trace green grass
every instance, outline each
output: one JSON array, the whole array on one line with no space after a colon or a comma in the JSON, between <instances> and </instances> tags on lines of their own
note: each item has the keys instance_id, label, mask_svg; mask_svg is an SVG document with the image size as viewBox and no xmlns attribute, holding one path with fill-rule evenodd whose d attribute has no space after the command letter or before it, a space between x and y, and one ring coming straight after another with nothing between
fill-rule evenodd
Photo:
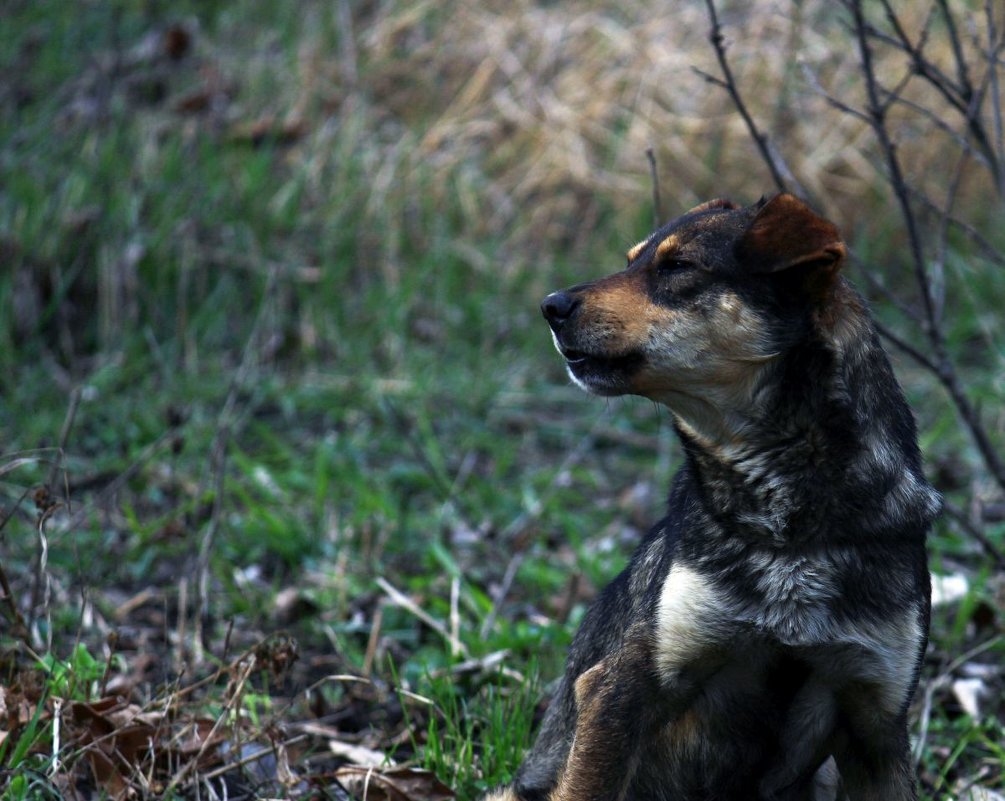
<instances>
[{"instance_id":1,"label":"green grass","mask_svg":"<svg viewBox=\"0 0 1005 801\"><path fill-rule=\"evenodd\" d=\"M345 85L326 56L346 46L334 9L319 2L294 15L281 3L179 4L19 2L0 12L0 69L16 78L0 99L0 439L1 465L26 452L43 458L0 473L0 498L5 509L57 467L55 489L70 502L44 528L45 570L35 567L44 544L27 501L0 532L0 562L23 598L42 580L48 594L31 612L52 696L61 665L60 694L93 701L100 692L81 654L99 654L107 630L134 626L159 633L157 676L166 683L192 667L169 640L193 614L198 554L211 531L206 647L214 658L285 627L294 632L305 655L336 660L337 669L428 697L433 705L403 721L374 701L371 736L378 741L405 727L400 754L433 771L466 798L508 778L530 738L536 701L555 675L590 595L618 572L647 521L655 520L679 454L667 415L645 401L589 399L568 385L536 307L544 292L618 267L620 249L647 231L649 214L643 197L635 214L602 212L585 242L538 241L530 253L487 224L489 180L474 158L451 165L444 195L443 167L417 149L429 120L420 107L397 117L365 90L344 104ZM991 299L1002 294L1002 273L957 244L948 267L949 342L970 391L989 415L1000 413L1005 333ZM939 694L922 763L937 799L954 780L992 764L987 786L1003 787L1000 709L981 722L962 717ZM899 361L931 466L959 467L965 478L949 495L964 507L981 478L979 460L931 377ZM970 538L941 522L933 538L933 565L973 567L974 589L964 604L935 614L934 652L960 653L974 644L974 610L995 595ZM52 792L43 718L36 718L0 748L2 797L36 798ZM319 668L300 673L292 687L260 681L250 696L256 723L302 709ZM181 60L130 61L145 36L179 20L198 23L193 52ZM301 139L250 142L241 126L295 111L306 121ZM408 609L384 602L377 580L385 579L448 628L453 617L464 656ZM504 652L504 667L542 680L524 683L502 673L455 679L453 666ZM217 73L225 112L182 113L177 103L206 86ZM0 638L1 685L24 671L24 655L6 628ZM54 454L73 390L82 397L63 454ZM300 613L280 613L275 597L291 587L305 604ZM136 616L117 617L123 603L149 590L155 598ZM348 691L325 686L321 704L330 711L348 704ZM858 248L878 264L896 248L892 240ZM137 652L124 645L115 672L126 673ZM877 313L894 328L904 322L877 301ZM509 566L515 571L505 596L497 594ZM987 530L1001 544L1005 525Z\"/></svg>"}]
</instances>

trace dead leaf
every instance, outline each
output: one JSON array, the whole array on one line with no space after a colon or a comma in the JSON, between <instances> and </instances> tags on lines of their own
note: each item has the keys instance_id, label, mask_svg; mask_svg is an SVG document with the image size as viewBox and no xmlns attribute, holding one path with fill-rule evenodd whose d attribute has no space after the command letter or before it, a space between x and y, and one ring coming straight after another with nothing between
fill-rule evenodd
<instances>
[{"instance_id":1,"label":"dead leaf","mask_svg":"<svg viewBox=\"0 0 1005 801\"><path fill-rule=\"evenodd\" d=\"M107 697L91 703L75 702L70 705L67 727L75 743L86 754L95 782L99 788L111 798L124 799L134 794L133 779L143 763L148 762L157 737L157 728L139 719L142 709L117 697Z\"/></svg>"},{"instance_id":2,"label":"dead leaf","mask_svg":"<svg viewBox=\"0 0 1005 801\"><path fill-rule=\"evenodd\" d=\"M278 592L274 598L275 617L279 625L289 625L303 618L317 614L319 607L311 599L307 597L299 587L288 587Z\"/></svg>"},{"instance_id":3,"label":"dead leaf","mask_svg":"<svg viewBox=\"0 0 1005 801\"><path fill-rule=\"evenodd\" d=\"M980 718L980 698L988 691L984 682L979 677L953 680L952 691L964 712L976 720Z\"/></svg>"},{"instance_id":4,"label":"dead leaf","mask_svg":"<svg viewBox=\"0 0 1005 801\"><path fill-rule=\"evenodd\" d=\"M250 144L255 147L268 143L279 145L288 145L297 141L305 135L307 131L306 122L299 120L280 122L271 117L267 117L252 123L247 123L236 126L231 134L232 141Z\"/></svg>"},{"instance_id":5,"label":"dead leaf","mask_svg":"<svg viewBox=\"0 0 1005 801\"><path fill-rule=\"evenodd\" d=\"M969 591L969 583L967 577L962 574L936 575L932 573L932 606L939 606L952 603L966 597Z\"/></svg>"},{"instance_id":6,"label":"dead leaf","mask_svg":"<svg viewBox=\"0 0 1005 801\"><path fill-rule=\"evenodd\" d=\"M448 801L456 795L431 772L419 769L397 767L384 770L359 766L347 766L337 769L334 776L351 793L364 801Z\"/></svg>"},{"instance_id":7,"label":"dead leaf","mask_svg":"<svg viewBox=\"0 0 1005 801\"><path fill-rule=\"evenodd\" d=\"M394 761L389 759L385 753L372 749L330 738L328 742L329 750L336 756L345 758L355 766L378 768L387 765L395 765Z\"/></svg>"}]
</instances>

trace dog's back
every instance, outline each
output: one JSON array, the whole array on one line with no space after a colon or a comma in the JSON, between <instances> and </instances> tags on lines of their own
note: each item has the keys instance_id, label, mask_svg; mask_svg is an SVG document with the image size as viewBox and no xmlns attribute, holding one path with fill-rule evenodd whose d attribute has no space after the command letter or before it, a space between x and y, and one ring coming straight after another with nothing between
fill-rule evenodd
<instances>
[{"instance_id":1,"label":"dog's back","mask_svg":"<svg viewBox=\"0 0 1005 801\"><path fill-rule=\"evenodd\" d=\"M811 799L824 797L822 765L833 755L850 798L895 801L916 797L908 753L906 718L927 636L929 592L923 540L940 502L922 474L914 423L862 300L838 273L846 252L836 229L792 196L782 195L747 208L715 200L675 220L631 249L625 271L548 296L541 306L574 382L597 395L641 394L670 407L687 456L672 488L667 515L642 542L628 567L595 601L574 641L564 677L537 740L507 794L522 799Z\"/></svg>"}]
</instances>

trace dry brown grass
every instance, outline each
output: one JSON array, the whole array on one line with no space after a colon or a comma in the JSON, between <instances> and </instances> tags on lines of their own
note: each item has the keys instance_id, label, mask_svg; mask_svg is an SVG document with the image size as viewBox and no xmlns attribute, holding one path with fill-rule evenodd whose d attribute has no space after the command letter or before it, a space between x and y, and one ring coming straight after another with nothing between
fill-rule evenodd
<instances>
[{"instance_id":1,"label":"dry brown grass","mask_svg":"<svg viewBox=\"0 0 1005 801\"><path fill-rule=\"evenodd\" d=\"M378 214L404 186L419 184L436 204L457 197L471 233L497 235L515 246L574 241L612 207L626 240L639 234L638 222L651 197L646 148L656 151L668 215L710 196L727 194L747 202L772 189L771 181L727 95L693 70L717 73L704 3L694 1L672 4L633 0L619 5L591 0L551 4L456 1L372 5L338 15L344 33L352 25L338 53L305 44L294 81L300 87L294 110L329 114L340 131L353 130L372 167L369 203ZM722 11L731 61L751 109L811 196L846 223L869 219L881 200L880 161L866 123L833 108L823 91L856 108L863 102L856 52L840 6L820 0L796 4L757 0ZM903 156L917 180L933 191L945 180L944 159L950 138L924 116L901 105L894 126ZM889 49L877 51L877 74L892 88L910 75L906 57ZM944 119L952 120L943 103L916 77L905 93ZM934 34L925 53L952 74L950 46ZM980 19L977 11L971 29L963 35L966 47L980 46ZM315 140L315 157L323 160L333 141L323 135ZM913 34L924 24L924 9L908 12ZM969 194L976 197L987 188L977 179Z\"/></svg>"}]
</instances>

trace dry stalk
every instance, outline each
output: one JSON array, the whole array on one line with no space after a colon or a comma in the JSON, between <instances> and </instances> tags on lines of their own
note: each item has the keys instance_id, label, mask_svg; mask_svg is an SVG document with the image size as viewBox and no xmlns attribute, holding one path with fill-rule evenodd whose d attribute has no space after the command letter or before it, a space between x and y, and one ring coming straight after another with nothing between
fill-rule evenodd
<instances>
[{"instance_id":1,"label":"dry stalk","mask_svg":"<svg viewBox=\"0 0 1005 801\"><path fill-rule=\"evenodd\" d=\"M194 625L193 644L196 664L201 662L204 637L203 627L209 619L209 569L211 556L222 515L225 490L225 474L227 449L236 421L236 410L238 394L245 386L254 362L254 348L267 315L268 308L274 301L274 294L279 272L274 264L269 270L261 301L253 324L243 349L240 363L231 381L224 405L217 419L216 429L211 449L209 466L213 484L213 501L210 516L201 536L196 563L196 607L194 613Z\"/></svg>"},{"instance_id":2,"label":"dry stalk","mask_svg":"<svg viewBox=\"0 0 1005 801\"><path fill-rule=\"evenodd\" d=\"M467 646L461 641L440 621L434 618L411 599L392 585L384 577L377 577L376 582L387 595L392 603L408 611L447 641L450 646L452 654L460 654L466 658L468 654Z\"/></svg>"},{"instance_id":3,"label":"dry stalk","mask_svg":"<svg viewBox=\"0 0 1005 801\"><path fill-rule=\"evenodd\" d=\"M208 748L232 712L239 708L243 694L244 686L257 666L257 659L252 657L242 665L229 697L209 733L203 738L201 746L197 752L172 778L163 792L163 797L170 797L175 788L185 781L198 766Z\"/></svg>"}]
</instances>

